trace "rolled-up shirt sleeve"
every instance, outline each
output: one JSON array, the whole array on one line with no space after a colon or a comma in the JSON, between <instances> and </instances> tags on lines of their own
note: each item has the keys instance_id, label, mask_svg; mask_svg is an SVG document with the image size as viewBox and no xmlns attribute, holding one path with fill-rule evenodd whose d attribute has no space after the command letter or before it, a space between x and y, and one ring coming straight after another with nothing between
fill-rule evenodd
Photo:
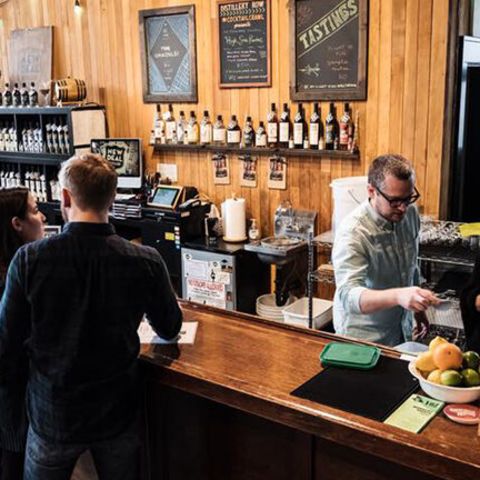
<instances>
[{"instance_id":1,"label":"rolled-up shirt sleeve","mask_svg":"<svg viewBox=\"0 0 480 480\"><path fill-rule=\"evenodd\" d=\"M362 250L362 246L360 240L352 238L349 234L338 235L335 241L332 253L332 262L333 262L337 294L344 311L350 314L362 314L360 306L360 298L363 292L367 289L366 282L368 270L368 260Z\"/></svg>"}]
</instances>

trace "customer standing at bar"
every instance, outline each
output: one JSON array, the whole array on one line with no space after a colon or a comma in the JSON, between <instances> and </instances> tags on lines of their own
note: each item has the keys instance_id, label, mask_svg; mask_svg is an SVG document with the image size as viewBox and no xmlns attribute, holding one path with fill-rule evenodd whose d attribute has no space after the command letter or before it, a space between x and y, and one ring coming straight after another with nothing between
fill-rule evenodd
<instances>
[{"instance_id":1,"label":"customer standing at bar","mask_svg":"<svg viewBox=\"0 0 480 480\"><path fill-rule=\"evenodd\" d=\"M477 256L473 272L468 282L460 294L460 303L465 332L466 341L469 350L473 350L480 353L480 252Z\"/></svg>"},{"instance_id":2,"label":"customer standing at bar","mask_svg":"<svg viewBox=\"0 0 480 480\"><path fill-rule=\"evenodd\" d=\"M25 383L28 373L28 359L24 353L19 359L10 376L1 383L0 388L0 479L5 480L22 480L25 451L25 446L28 424L25 407ZM5 280L8 267L15 253L23 244L43 238L45 217L38 209L37 203L34 197L26 187L0 189L0 300L5 286Z\"/></svg>"},{"instance_id":3,"label":"customer standing at bar","mask_svg":"<svg viewBox=\"0 0 480 480\"><path fill-rule=\"evenodd\" d=\"M385 155L376 158L370 167L368 175L368 200L361 204L343 221L335 238L332 257L337 287L334 300L334 329L340 334L392 346L399 344L412 338L412 311L417 321L415 332L418 336L427 332L428 324L424 311L431 305L439 302L432 292L418 287L419 275L417 262L420 222L417 210L413 205L420 196L415 186L415 173L410 163L400 155Z\"/></svg>"},{"instance_id":4,"label":"customer standing at bar","mask_svg":"<svg viewBox=\"0 0 480 480\"><path fill-rule=\"evenodd\" d=\"M141 387L138 382L137 361L139 350L138 327L144 312L157 333L164 338L174 338L180 330L182 318L163 260L154 249L134 245L116 235L108 221L108 211L115 196L117 177L112 167L101 157L90 154L72 158L63 164L59 174L62 213L67 224L61 234L21 247L10 264L0 314L0 379L10 375L17 359L27 349L30 361L27 402L30 425L28 431L24 479L29 480L69 479L77 459L83 451L90 449L100 479L139 480L139 443L138 420Z\"/></svg>"}]
</instances>

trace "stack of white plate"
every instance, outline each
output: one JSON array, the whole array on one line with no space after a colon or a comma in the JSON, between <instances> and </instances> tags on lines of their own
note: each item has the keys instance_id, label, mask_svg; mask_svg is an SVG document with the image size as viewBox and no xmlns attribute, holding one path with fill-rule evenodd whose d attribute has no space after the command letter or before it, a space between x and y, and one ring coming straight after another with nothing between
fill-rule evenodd
<instances>
[{"instance_id":1,"label":"stack of white plate","mask_svg":"<svg viewBox=\"0 0 480 480\"><path fill-rule=\"evenodd\" d=\"M275 293L263 295L257 298L256 303L256 313L261 317L271 320L282 322L284 321L282 310L288 305L295 301L297 298L293 296L289 297L285 305L281 306L277 306L275 300Z\"/></svg>"}]
</instances>

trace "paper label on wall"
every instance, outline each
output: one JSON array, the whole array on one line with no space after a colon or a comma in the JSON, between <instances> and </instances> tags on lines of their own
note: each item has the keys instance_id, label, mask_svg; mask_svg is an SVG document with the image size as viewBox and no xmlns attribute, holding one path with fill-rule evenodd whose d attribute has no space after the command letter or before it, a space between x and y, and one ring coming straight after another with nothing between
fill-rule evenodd
<instances>
[{"instance_id":1,"label":"paper label on wall","mask_svg":"<svg viewBox=\"0 0 480 480\"><path fill-rule=\"evenodd\" d=\"M226 289L225 284L218 282L214 282L192 278L188 278L186 282L187 286L186 291L186 297L188 300L203 304L220 308L226 308Z\"/></svg>"},{"instance_id":2,"label":"paper label on wall","mask_svg":"<svg viewBox=\"0 0 480 480\"><path fill-rule=\"evenodd\" d=\"M195 260L191 259L189 254L184 254L184 265L185 271L184 269L185 276L203 280L208 280L208 263L203 261Z\"/></svg>"}]
</instances>

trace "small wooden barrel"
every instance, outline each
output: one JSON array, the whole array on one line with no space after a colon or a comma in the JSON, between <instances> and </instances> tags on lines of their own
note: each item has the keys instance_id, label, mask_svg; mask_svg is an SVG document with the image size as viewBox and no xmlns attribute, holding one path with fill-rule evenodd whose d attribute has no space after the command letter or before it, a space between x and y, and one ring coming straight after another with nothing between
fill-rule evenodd
<instances>
[{"instance_id":1,"label":"small wooden barrel","mask_svg":"<svg viewBox=\"0 0 480 480\"><path fill-rule=\"evenodd\" d=\"M55 82L55 96L57 101L68 102L77 102L81 101L85 99L87 94L86 85L84 80L77 79L73 79L69 77L66 79L59 80Z\"/></svg>"}]
</instances>

